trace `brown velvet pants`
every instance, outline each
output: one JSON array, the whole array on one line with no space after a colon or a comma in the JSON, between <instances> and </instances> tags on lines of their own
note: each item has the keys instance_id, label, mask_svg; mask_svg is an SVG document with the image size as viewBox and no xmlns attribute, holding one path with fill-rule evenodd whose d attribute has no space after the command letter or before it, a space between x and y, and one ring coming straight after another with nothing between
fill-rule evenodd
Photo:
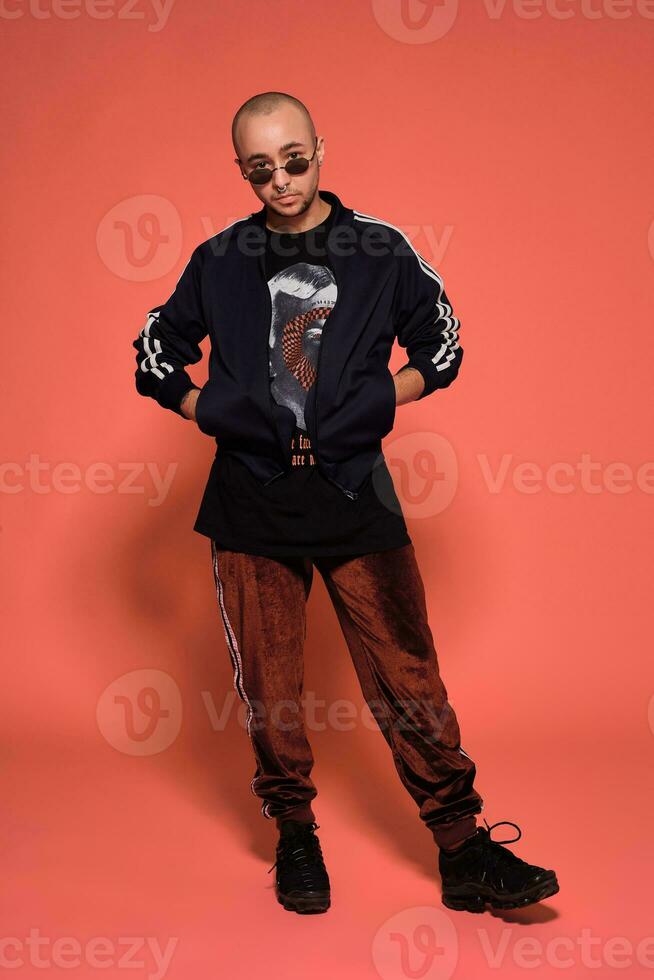
<instances>
[{"instance_id":1,"label":"brown velvet pants","mask_svg":"<svg viewBox=\"0 0 654 980\"><path fill-rule=\"evenodd\" d=\"M367 704L390 748L399 777L419 808L419 815L440 847L451 847L475 831L483 800L473 787L476 770L473 760L461 749L458 721L447 697L428 620L424 587L412 544L356 557L273 558L222 549L211 539L213 570L221 617L234 673L234 687L247 707L247 727L257 763L251 791L262 800L263 816L277 819L316 820L311 802L318 792L311 778L313 758L305 728L301 698L303 687L303 653L306 634L306 609L315 563L330 595Z\"/></svg>"}]
</instances>

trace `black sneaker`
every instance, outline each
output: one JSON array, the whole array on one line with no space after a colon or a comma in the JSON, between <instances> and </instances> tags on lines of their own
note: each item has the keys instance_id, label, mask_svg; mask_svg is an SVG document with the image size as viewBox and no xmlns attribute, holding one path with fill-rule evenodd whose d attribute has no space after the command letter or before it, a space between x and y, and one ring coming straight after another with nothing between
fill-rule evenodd
<instances>
[{"instance_id":1,"label":"black sneaker","mask_svg":"<svg viewBox=\"0 0 654 980\"><path fill-rule=\"evenodd\" d=\"M315 833L318 823L304 823L290 819L282 821L275 862L269 871L276 867L275 891L278 900L286 909L300 913L314 913L326 911L330 905L330 881L324 862L319 839Z\"/></svg>"},{"instance_id":2,"label":"black sneaker","mask_svg":"<svg viewBox=\"0 0 654 980\"><path fill-rule=\"evenodd\" d=\"M485 819L486 827L478 827L475 834L454 850L439 849L439 870L441 875L443 904L450 909L474 912L484 912L486 904L495 909L511 909L525 906L553 895L560 890L555 871L526 863L501 844L517 841L522 835L519 827L510 821L500 821L490 827ZM500 824L510 824L518 830L519 837L504 842L492 841L490 837L491 830Z\"/></svg>"}]
</instances>

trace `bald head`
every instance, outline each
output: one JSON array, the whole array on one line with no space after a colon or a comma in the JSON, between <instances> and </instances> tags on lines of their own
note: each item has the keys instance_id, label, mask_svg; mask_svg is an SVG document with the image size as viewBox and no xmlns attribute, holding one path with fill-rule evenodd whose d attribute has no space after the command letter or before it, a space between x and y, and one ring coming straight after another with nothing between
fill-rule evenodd
<instances>
[{"instance_id":1,"label":"bald head","mask_svg":"<svg viewBox=\"0 0 654 980\"><path fill-rule=\"evenodd\" d=\"M275 91L270 91L255 95L242 104L235 114L232 124L232 140L236 153L240 158L239 141L239 134L244 125L256 121L257 117L264 117L269 116L281 109L286 108L294 109L299 115L308 132L312 145L315 140L316 133L312 118L306 106L298 99L289 94Z\"/></svg>"}]
</instances>

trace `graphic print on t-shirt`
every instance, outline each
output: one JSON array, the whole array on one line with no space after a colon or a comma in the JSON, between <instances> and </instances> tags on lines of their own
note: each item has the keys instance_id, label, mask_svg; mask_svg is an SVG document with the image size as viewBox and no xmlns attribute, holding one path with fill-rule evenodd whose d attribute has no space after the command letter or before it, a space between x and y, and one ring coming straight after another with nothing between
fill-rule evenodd
<instances>
[{"instance_id":1,"label":"graphic print on t-shirt","mask_svg":"<svg viewBox=\"0 0 654 980\"><path fill-rule=\"evenodd\" d=\"M336 301L337 287L334 275L328 266L298 262L273 275L268 282L272 305L272 314L269 337L269 360L271 391L276 402L292 410L296 418L296 428L291 447L291 465L315 465L315 459L310 452L311 443L306 430L304 409L308 392L316 380L318 356L324 325Z\"/></svg>"}]
</instances>

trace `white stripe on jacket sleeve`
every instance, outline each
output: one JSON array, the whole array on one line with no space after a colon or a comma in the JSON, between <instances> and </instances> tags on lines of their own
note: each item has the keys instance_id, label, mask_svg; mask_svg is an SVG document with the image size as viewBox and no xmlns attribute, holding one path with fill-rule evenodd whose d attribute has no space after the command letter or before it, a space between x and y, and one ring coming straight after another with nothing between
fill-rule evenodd
<instances>
[{"instance_id":1,"label":"white stripe on jacket sleeve","mask_svg":"<svg viewBox=\"0 0 654 980\"><path fill-rule=\"evenodd\" d=\"M463 353L459 341L460 320L455 316L445 291L443 281L436 270L413 245L407 235L398 227L382 219L355 211L354 220L389 228L398 234L410 251L405 251L401 254L415 260L415 269L424 273L425 279L418 277L410 285L404 282L401 272L398 288L410 291L411 295L404 298L415 300L416 309L422 304L431 303L431 312L409 329L405 336L398 333L400 343L409 349L409 359L404 366L413 366L421 372L425 380L424 390L419 397L423 397L439 387L446 387L456 375ZM411 276L411 270L403 266L404 276ZM425 285L428 279L435 287ZM441 374L449 369L449 374Z\"/></svg>"}]
</instances>

